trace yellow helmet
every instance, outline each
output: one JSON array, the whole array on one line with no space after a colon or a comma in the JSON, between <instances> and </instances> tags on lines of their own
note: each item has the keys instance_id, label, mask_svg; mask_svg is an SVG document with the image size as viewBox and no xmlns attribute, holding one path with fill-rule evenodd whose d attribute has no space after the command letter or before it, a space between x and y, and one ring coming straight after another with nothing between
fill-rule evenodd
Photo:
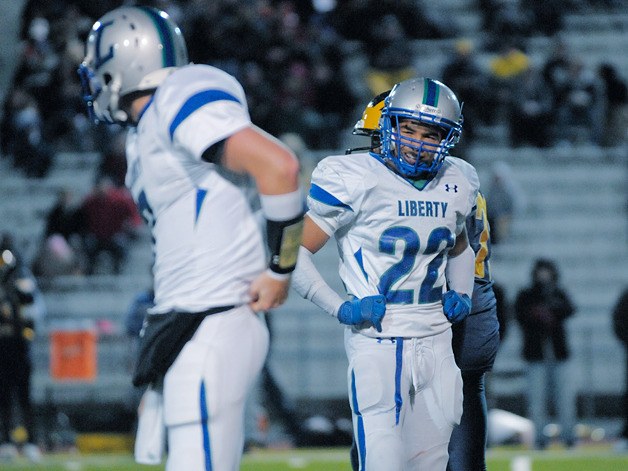
<instances>
[{"instance_id":1,"label":"yellow helmet","mask_svg":"<svg viewBox=\"0 0 628 471\"><path fill-rule=\"evenodd\" d=\"M357 121L353 129L353 135L372 136L372 134L379 129L379 122L386 97L389 95L391 90L384 91L372 99L367 105L362 115L361 119Z\"/></svg>"}]
</instances>

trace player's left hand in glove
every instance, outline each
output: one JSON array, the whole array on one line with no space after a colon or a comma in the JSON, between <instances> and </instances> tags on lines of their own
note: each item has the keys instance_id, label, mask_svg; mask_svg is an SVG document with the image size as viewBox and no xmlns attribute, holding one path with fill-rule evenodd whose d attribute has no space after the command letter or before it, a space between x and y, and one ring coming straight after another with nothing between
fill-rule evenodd
<instances>
[{"instance_id":1,"label":"player's left hand in glove","mask_svg":"<svg viewBox=\"0 0 628 471\"><path fill-rule=\"evenodd\" d=\"M370 322L374 326L378 332L382 332L381 322L386 310L385 299L384 295L379 295L369 296L359 299L355 299L351 301L345 301L340 307L337 317L342 324L351 325L356 325L366 321Z\"/></svg>"},{"instance_id":2,"label":"player's left hand in glove","mask_svg":"<svg viewBox=\"0 0 628 471\"><path fill-rule=\"evenodd\" d=\"M467 294L461 294L453 290L450 290L442 295L443 309L444 313L448 320L453 324L464 320L470 313L472 304L471 300Z\"/></svg>"}]
</instances>

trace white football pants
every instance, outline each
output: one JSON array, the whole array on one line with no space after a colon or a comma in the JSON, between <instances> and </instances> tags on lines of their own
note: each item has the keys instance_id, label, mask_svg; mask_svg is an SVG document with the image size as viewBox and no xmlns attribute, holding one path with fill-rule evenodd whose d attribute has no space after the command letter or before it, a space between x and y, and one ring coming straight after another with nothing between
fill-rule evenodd
<instances>
[{"instance_id":1,"label":"white football pants","mask_svg":"<svg viewBox=\"0 0 628 471\"><path fill-rule=\"evenodd\" d=\"M165 376L164 383L164 415L167 428L168 452L166 471L239 471L244 441L244 415L246 399L264 364L269 349L269 336L265 322L245 305L232 310L208 316L203 321L194 336L185 346Z\"/></svg>"},{"instance_id":2,"label":"white football pants","mask_svg":"<svg viewBox=\"0 0 628 471\"><path fill-rule=\"evenodd\" d=\"M445 471L448 459L448 444L453 428L460 420L462 412L462 377L454 359L451 343L452 337L450 328L441 334L424 338L370 338L346 328L345 347L349 362L348 374L349 398L353 416L354 435L357 446L361 471Z\"/></svg>"}]
</instances>

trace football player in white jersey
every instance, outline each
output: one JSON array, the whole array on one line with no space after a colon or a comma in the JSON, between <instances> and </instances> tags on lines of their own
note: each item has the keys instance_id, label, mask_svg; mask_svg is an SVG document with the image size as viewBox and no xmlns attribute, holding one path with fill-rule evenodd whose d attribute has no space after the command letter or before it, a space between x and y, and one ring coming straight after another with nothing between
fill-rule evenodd
<instances>
[{"instance_id":1,"label":"football player in white jersey","mask_svg":"<svg viewBox=\"0 0 628 471\"><path fill-rule=\"evenodd\" d=\"M475 257L466 237L465 220L474 210L479 181L474 167L458 158L444 159L460 137L462 122L461 107L454 93L442 83L426 78L416 78L396 84L386 99L382 110L380 151L327 157L320 162L313 173L299 263L293 277L293 285L297 291L346 325L345 346L349 362L348 385L360 470L374 471L445 470L448 458L447 447L453 427L460 419L462 408L462 379L453 357L451 325L470 314ZM339 273L349 296L347 301L331 289L316 270L311 258L334 235L340 255Z\"/></svg>"},{"instance_id":2,"label":"football player in white jersey","mask_svg":"<svg viewBox=\"0 0 628 471\"><path fill-rule=\"evenodd\" d=\"M150 384L138 425L136 460L143 463L160 462L164 438L162 430L167 430L168 452L167 471L191 470L237 471L242 455L245 399L263 364L268 350L268 330L256 313L279 306L287 297L291 273L296 264L302 229L303 200L298 183L299 162L289 149L251 123L244 91L234 77L212 66L188 64L186 47L181 31L163 11L144 7L121 7L107 13L94 24L87 40L85 58L79 70L88 108L97 121L128 126L126 183L151 229L153 238L155 306L146 321L133 384ZM253 183L257 188L266 227L270 263L265 250L262 232L249 200Z\"/></svg>"},{"instance_id":3,"label":"football player in white jersey","mask_svg":"<svg viewBox=\"0 0 628 471\"><path fill-rule=\"evenodd\" d=\"M486 471L485 454L487 438L487 412L484 382L486 372L492 368L500 342L499 323L497 312L497 301L493 288L493 281L490 270L491 242L485 197L478 191L475 212L467 217L466 226L468 240L475 254L475 276L472 299L472 308L468 317L452 326L454 356L462 374L463 382L463 413L459 425L453 430L448 449L449 457L447 471ZM380 146L380 133L379 124L385 99L391 91L389 90L375 97L367 105L360 120L354 125L353 134L370 137L370 145L346 150L347 154L360 150L377 150ZM351 448L351 462L353 471L360 471L355 441Z\"/></svg>"}]
</instances>

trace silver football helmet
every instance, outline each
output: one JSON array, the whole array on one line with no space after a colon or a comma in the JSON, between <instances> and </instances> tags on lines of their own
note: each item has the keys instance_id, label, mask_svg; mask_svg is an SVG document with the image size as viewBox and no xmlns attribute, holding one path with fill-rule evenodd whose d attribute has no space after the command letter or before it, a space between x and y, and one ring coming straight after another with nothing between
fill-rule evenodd
<instances>
[{"instance_id":1,"label":"silver football helmet","mask_svg":"<svg viewBox=\"0 0 628 471\"><path fill-rule=\"evenodd\" d=\"M391 162L402 176L412 179L419 178L432 178L440 169L450 149L460 140L463 118L459 101L453 91L441 82L427 78L414 78L396 84L386 99L382 110L381 129L381 139L382 157ZM414 120L426 125L435 126L443 130L443 138L439 145L403 136L399 131L399 121L403 119ZM416 150L417 155L427 152L434 154L433 160L428 164L417 158L414 163L408 163L398 151L402 146L409 147Z\"/></svg>"},{"instance_id":2,"label":"silver football helmet","mask_svg":"<svg viewBox=\"0 0 628 471\"><path fill-rule=\"evenodd\" d=\"M186 44L181 31L165 12L153 8L124 6L108 12L93 25L86 43L86 55L78 71L83 88L83 97L87 104L90 115L96 122L100 121L112 124L129 124L128 112L124 110L123 99L136 93L155 89L171 72L188 63Z\"/></svg>"}]
</instances>

